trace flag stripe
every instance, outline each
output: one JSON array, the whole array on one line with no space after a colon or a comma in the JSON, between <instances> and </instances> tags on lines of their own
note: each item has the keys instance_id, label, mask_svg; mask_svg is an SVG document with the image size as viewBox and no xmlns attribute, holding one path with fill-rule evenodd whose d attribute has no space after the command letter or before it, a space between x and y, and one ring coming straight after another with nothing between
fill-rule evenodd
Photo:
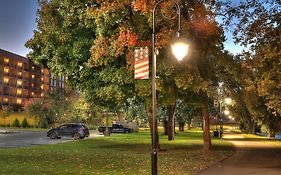
<instances>
[{"instance_id":1,"label":"flag stripe","mask_svg":"<svg viewBox=\"0 0 281 175\"><path fill-rule=\"evenodd\" d=\"M149 72L149 69L146 67L144 67L144 68L136 70L135 73L137 74L145 72Z\"/></svg>"},{"instance_id":2,"label":"flag stripe","mask_svg":"<svg viewBox=\"0 0 281 175\"><path fill-rule=\"evenodd\" d=\"M135 61L134 66L134 75L135 79L148 79L149 77L149 64L148 51L148 47L144 48L135 49L134 54L134 59Z\"/></svg>"},{"instance_id":3,"label":"flag stripe","mask_svg":"<svg viewBox=\"0 0 281 175\"><path fill-rule=\"evenodd\" d=\"M135 68L135 70L140 69L144 67L148 67L149 65L147 61L146 63L140 64L134 66Z\"/></svg>"}]
</instances>

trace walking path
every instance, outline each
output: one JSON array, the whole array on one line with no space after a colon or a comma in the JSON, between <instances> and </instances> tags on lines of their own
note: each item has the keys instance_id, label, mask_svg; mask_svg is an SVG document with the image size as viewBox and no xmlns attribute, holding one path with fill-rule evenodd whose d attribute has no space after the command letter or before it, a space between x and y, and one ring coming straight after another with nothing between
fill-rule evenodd
<instances>
[{"instance_id":1,"label":"walking path","mask_svg":"<svg viewBox=\"0 0 281 175\"><path fill-rule=\"evenodd\" d=\"M246 139L242 135L238 134L229 133L224 135L224 139L228 140L233 143L236 149L236 153L229 158L220 162L214 166L207 169L199 173L198 175L281 175L281 142L278 144L271 144L265 140L260 140L256 139L252 140Z\"/></svg>"}]
</instances>

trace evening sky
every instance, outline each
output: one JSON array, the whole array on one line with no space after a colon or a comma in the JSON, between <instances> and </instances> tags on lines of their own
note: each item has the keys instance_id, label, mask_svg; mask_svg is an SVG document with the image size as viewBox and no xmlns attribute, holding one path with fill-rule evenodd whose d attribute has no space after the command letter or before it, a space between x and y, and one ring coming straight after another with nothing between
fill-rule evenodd
<instances>
[{"instance_id":1,"label":"evening sky","mask_svg":"<svg viewBox=\"0 0 281 175\"><path fill-rule=\"evenodd\" d=\"M33 32L36 28L36 14L38 7L37 0L0 0L0 48L17 54L22 56L26 56L29 51L24 45L27 40L32 38ZM235 45L232 41L230 32L227 35L228 40L225 43L226 49L235 54L242 51L242 47Z\"/></svg>"}]
</instances>

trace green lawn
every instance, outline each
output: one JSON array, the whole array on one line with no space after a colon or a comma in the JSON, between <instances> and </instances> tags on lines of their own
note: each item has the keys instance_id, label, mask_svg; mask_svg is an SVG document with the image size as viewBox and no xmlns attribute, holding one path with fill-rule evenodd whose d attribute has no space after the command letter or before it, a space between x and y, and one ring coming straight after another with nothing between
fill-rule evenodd
<instances>
[{"instance_id":1,"label":"green lawn","mask_svg":"<svg viewBox=\"0 0 281 175\"><path fill-rule=\"evenodd\" d=\"M151 148L150 141L150 134L146 131L142 131L138 133L126 134L114 134L109 137L98 137L96 138L70 142L62 144L41 146L37 146L22 148L18 148L0 149L0 175L11 175L15 174L22 175L40 174L41 175L72 175L84 174L103 175L150 175L150 152ZM202 135L201 131L194 130L177 134L175 141L167 141L167 136L160 135L161 148L166 150L159 153L158 160L158 174L167 175L183 175L192 174L228 156L233 153L232 146L228 142L213 140L213 150L211 154L207 155L202 154Z\"/></svg>"}]
</instances>

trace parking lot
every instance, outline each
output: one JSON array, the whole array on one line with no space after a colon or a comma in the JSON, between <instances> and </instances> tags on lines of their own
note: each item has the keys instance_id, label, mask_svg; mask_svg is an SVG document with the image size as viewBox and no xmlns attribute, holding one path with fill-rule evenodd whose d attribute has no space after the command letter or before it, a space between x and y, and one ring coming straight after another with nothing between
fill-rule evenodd
<instances>
[{"instance_id":1,"label":"parking lot","mask_svg":"<svg viewBox=\"0 0 281 175\"><path fill-rule=\"evenodd\" d=\"M2 132L0 132L0 148L4 148L21 147L36 145L55 144L64 143L69 141L73 141L73 138L69 137L67 137L59 139L51 139L46 136L46 131L9 131L8 129L8 132L2 130ZM94 137L93 135L89 137Z\"/></svg>"}]
</instances>

